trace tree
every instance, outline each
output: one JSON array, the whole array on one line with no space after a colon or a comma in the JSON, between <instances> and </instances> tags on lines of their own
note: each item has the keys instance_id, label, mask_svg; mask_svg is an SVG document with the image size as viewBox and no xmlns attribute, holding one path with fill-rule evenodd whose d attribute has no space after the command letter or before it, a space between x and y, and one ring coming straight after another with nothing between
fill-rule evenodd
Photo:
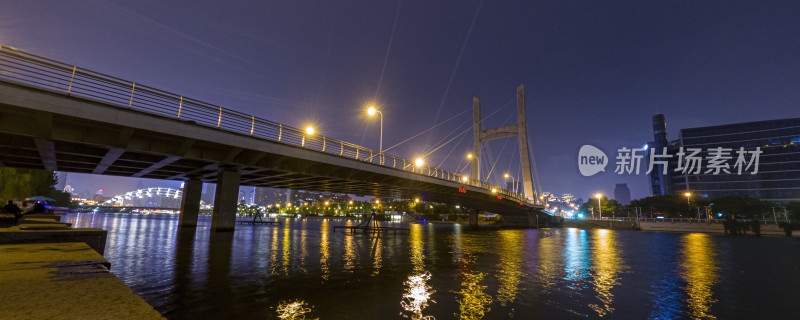
<instances>
[{"instance_id":1,"label":"tree","mask_svg":"<svg viewBox=\"0 0 800 320\"><path fill-rule=\"evenodd\" d=\"M4 167L0 167L0 199L4 200L9 199L23 200L35 196L43 196L55 199L50 204L58 206L70 206L70 195L60 190L56 190L54 186L58 183L54 172L50 171L31 169L23 169Z\"/></svg>"},{"instance_id":2,"label":"tree","mask_svg":"<svg viewBox=\"0 0 800 320\"><path fill-rule=\"evenodd\" d=\"M598 207L598 201L594 198L593 198L582 205L579 209L587 218L593 214L595 218L599 218L602 213L602 217L627 216L627 213L623 214L624 210L624 206L619 203L615 200L602 197L600 203L602 207Z\"/></svg>"},{"instance_id":3,"label":"tree","mask_svg":"<svg viewBox=\"0 0 800 320\"><path fill-rule=\"evenodd\" d=\"M763 214L772 212L771 208L775 206L773 203L746 196L729 195L715 198L711 201L711 205L714 212L720 212L732 217L752 219L750 218L761 218Z\"/></svg>"},{"instance_id":4,"label":"tree","mask_svg":"<svg viewBox=\"0 0 800 320\"><path fill-rule=\"evenodd\" d=\"M800 201L790 201L786 206L786 210L789 215L790 218L795 221L800 220Z\"/></svg>"}]
</instances>

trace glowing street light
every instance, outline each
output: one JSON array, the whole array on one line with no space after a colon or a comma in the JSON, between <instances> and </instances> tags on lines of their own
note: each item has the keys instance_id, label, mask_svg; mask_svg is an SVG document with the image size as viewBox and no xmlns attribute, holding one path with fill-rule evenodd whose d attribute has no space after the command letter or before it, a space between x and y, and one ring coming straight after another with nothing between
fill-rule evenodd
<instances>
[{"instance_id":1,"label":"glowing street light","mask_svg":"<svg viewBox=\"0 0 800 320\"><path fill-rule=\"evenodd\" d=\"M305 130L306 134L311 135L313 135L315 131L315 130L312 126L308 126Z\"/></svg>"},{"instance_id":2,"label":"glowing street light","mask_svg":"<svg viewBox=\"0 0 800 320\"><path fill-rule=\"evenodd\" d=\"M325 206L328 206L329 204L328 200L327 202L326 200L324 203Z\"/></svg>"},{"instance_id":3,"label":"glowing street light","mask_svg":"<svg viewBox=\"0 0 800 320\"><path fill-rule=\"evenodd\" d=\"M598 199L598 205L599 213L598 211L599 218L602 218L602 208L601 204L602 194L598 193L594 196Z\"/></svg>"},{"instance_id":4,"label":"glowing street light","mask_svg":"<svg viewBox=\"0 0 800 320\"><path fill-rule=\"evenodd\" d=\"M423 159L420 157L415 160L415 166L418 167L422 167L424 164L424 159Z\"/></svg>"},{"instance_id":5,"label":"glowing street light","mask_svg":"<svg viewBox=\"0 0 800 320\"><path fill-rule=\"evenodd\" d=\"M497 189L496 188L492 188L491 191L493 193L497 193Z\"/></svg>"},{"instance_id":6,"label":"glowing street light","mask_svg":"<svg viewBox=\"0 0 800 320\"><path fill-rule=\"evenodd\" d=\"M514 177L509 175L508 173L505 173L504 176L505 179L511 178L512 180L512 191L516 194L517 192L516 188L517 189Z\"/></svg>"},{"instance_id":7,"label":"glowing street light","mask_svg":"<svg viewBox=\"0 0 800 320\"><path fill-rule=\"evenodd\" d=\"M466 183L469 180L467 176L463 176L462 178L462 182Z\"/></svg>"},{"instance_id":8,"label":"glowing street light","mask_svg":"<svg viewBox=\"0 0 800 320\"><path fill-rule=\"evenodd\" d=\"M687 206L689 207L690 213L691 211L691 206L690 201L692 194L691 192L687 192L683 194L687 197Z\"/></svg>"},{"instance_id":9,"label":"glowing street light","mask_svg":"<svg viewBox=\"0 0 800 320\"><path fill-rule=\"evenodd\" d=\"M415 198L415 203L419 203L420 202L419 198Z\"/></svg>"},{"instance_id":10,"label":"glowing street light","mask_svg":"<svg viewBox=\"0 0 800 320\"><path fill-rule=\"evenodd\" d=\"M378 199L377 198L375 202L377 203L375 204L380 204L380 200Z\"/></svg>"},{"instance_id":11,"label":"glowing street light","mask_svg":"<svg viewBox=\"0 0 800 320\"><path fill-rule=\"evenodd\" d=\"M368 115L371 116L375 115L377 113L379 114L380 122L380 129L379 148L379 153L382 153L382 133L383 119L382 112L378 110L373 106L370 106L367 110Z\"/></svg>"},{"instance_id":12,"label":"glowing street light","mask_svg":"<svg viewBox=\"0 0 800 320\"><path fill-rule=\"evenodd\" d=\"M473 158L473 154L470 153L466 155L467 159L472 159Z\"/></svg>"}]
</instances>

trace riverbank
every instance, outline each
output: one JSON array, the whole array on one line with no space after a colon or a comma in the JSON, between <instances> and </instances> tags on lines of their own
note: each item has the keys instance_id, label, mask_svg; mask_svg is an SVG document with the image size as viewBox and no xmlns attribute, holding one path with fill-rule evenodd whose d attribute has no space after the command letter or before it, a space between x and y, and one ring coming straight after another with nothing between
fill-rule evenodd
<instances>
[{"instance_id":1,"label":"riverbank","mask_svg":"<svg viewBox=\"0 0 800 320\"><path fill-rule=\"evenodd\" d=\"M642 220L614 219L595 220L587 219L566 219L563 228L598 229L633 230L652 232L685 233L695 233L726 234L723 224L715 221L681 219L669 220L656 220L646 221ZM760 236L773 236L786 237L785 232L778 225L762 223L760 226ZM796 230L792 232L792 237L800 237L800 231ZM752 231L748 231L743 235L756 235Z\"/></svg>"},{"instance_id":2,"label":"riverbank","mask_svg":"<svg viewBox=\"0 0 800 320\"><path fill-rule=\"evenodd\" d=\"M4 306L0 312L0 319L54 319L59 318L82 319L164 319L156 310L135 293L123 282L109 271L110 263L85 243L16 244L0 245L0 299Z\"/></svg>"}]
</instances>

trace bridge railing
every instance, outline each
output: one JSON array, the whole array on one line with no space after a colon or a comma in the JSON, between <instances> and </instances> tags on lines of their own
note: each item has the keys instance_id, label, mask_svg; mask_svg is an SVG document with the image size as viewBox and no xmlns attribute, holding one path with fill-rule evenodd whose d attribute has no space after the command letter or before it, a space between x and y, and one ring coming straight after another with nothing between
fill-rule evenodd
<instances>
[{"instance_id":1,"label":"bridge railing","mask_svg":"<svg viewBox=\"0 0 800 320\"><path fill-rule=\"evenodd\" d=\"M373 164L416 173L443 180L479 187L521 202L531 203L521 195L483 181L475 181L464 175L429 166L416 167L411 160L377 152L357 145L317 134L307 134L304 130L198 100L119 78L103 74L32 54L10 47L0 45L0 78L26 85L45 89L67 95L95 101L125 109L133 110L194 123L200 125L326 153L346 158L369 162Z\"/></svg>"}]
</instances>

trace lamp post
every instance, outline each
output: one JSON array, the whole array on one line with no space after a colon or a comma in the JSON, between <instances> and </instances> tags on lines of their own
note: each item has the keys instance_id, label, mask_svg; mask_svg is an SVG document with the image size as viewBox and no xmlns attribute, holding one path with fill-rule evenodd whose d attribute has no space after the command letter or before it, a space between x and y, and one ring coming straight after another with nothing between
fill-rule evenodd
<instances>
[{"instance_id":1,"label":"lamp post","mask_svg":"<svg viewBox=\"0 0 800 320\"><path fill-rule=\"evenodd\" d=\"M506 173L504 174L504 178L508 179L510 177L512 180L512 191L513 191L515 195L517 192L516 193L517 188L514 177L509 175L510 174Z\"/></svg>"},{"instance_id":2,"label":"lamp post","mask_svg":"<svg viewBox=\"0 0 800 320\"><path fill-rule=\"evenodd\" d=\"M378 110L373 106L370 106L367 111L370 116L376 115L374 114L376 113L380 114L379 115L380 125L379 148L379 153L383 154L382 153L382 133L383 119L382 112ZM382 159L384 158L381 155L381 163L383 163Z\"/></svg>"},{"instance_id":3,"label":"lamp post","mask_svg":"<svg viewBox=\"0 0 800 320\"><path fill-rule=\"evenodd\" d=\"M602 208L601 204L602 194L598 193L594 196L598 199L598 215L599 219L602 219Z\"/></svg>"},{"instance_id":4,"label":"lamp post","mask_svg":"<svg viewBox=\"0 0 800 320\"><path fill-rule=\"evenodd\" d=\"M691 208L690 201L692 193L691 192L687 192L683 194L687 197L687 206L689 210L690 214L691 212ZM699 218L699 211L698 213L698 220Z\"/></svg>"},{"instance_id":5,"label":"lamp post","mask_svg":"<svg viewBox=\"0 0 800 320\"><path fill-rule=\"evenodd\" d=\"M480 166L476 164L478 157L472 154L473 153L468 153L466 156L467 159L471 161L472 164L471 169L472 175L471 173L472 179L473 180L475 180L479 182L481 181L480 172Z\"/></svg>"}]
</instances>

